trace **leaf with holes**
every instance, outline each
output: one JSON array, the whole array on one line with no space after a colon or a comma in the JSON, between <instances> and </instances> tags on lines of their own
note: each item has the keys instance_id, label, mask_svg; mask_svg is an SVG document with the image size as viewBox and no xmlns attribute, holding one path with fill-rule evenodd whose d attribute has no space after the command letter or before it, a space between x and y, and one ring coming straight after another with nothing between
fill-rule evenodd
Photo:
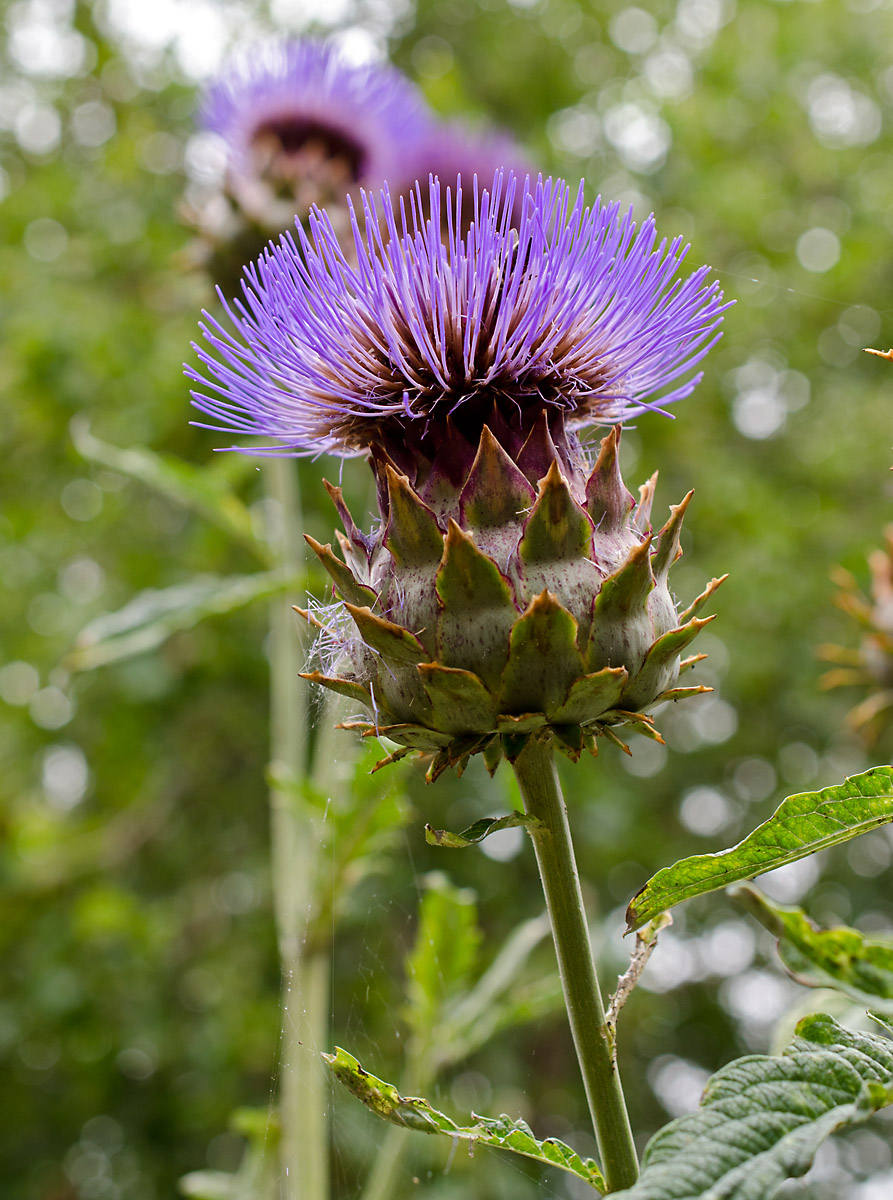
<instances>
[{"instance_id":1,"label":"leaf with holes","mask_svg":"<svg viewBox=\"0 0 893 1200\"><path fill-rule=\"evenodd\" d=\"M427 844L450 848L464 848L478 843L488 836L503 830L521 826L528 827L538 823L536 819L517 811L500 818L481 818L459 834L444 830L439 830L428 824L424 827Z\"/></svg>"},{"instance_id":2,"label":"leaf with holes","mask_svg":"<svg viewBox=\"0 0 893 1200\"><path fill-rule=\"evenodd\" d=\"M538 1141L524 1121L514 1121L506 1115L493 1119L472 1114L473 1125L461 1126L444 1114L436 1110L423 1098L401 1096L394 1086L370 1074L346 1051L336 1047L336 1053L322 1056L338 1080L373 1112L392 1124L420 1132L443 1135L468 1142L470 1148L477 1144L508 1150L535 1160L544 1166L556 1167L577 1176L600 1193L604 1193L604 1180L596 1163L590 1159L584 1159L563 1142L553 1138Z\"/></svg>"}]
</instances>

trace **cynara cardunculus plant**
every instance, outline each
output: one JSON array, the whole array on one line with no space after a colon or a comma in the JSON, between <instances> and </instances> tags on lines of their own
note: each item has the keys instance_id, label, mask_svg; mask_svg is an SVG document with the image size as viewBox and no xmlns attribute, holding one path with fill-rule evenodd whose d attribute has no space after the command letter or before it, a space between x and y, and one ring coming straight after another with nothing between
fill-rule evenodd
<instances>
[{"instance_id":1,"label":"cynara cardunculus plant","mask_svg":"<svg viewBox=\"0 0 893 1200\"><path fill-rule=\"evenodd\" d=\"M344 523L342 556L311 540L342 601L313 615L329 670L308 677L366 706L365 731L397 745L393 758L415 750L431 756L429 778L481 752L491 770L506 756L518 777L552 922L566 1000L609 1191L630 1185L637 1175L636 1157L614 1058L614 1037L596 980L566 815L552 758L555 747L575 757L625 724L654 735L648 710L658 701L701 689L677 688L683 653L703 622L695 615L716 584L680 614L668 586L687 497L655 536L649 519L653 480L633 499L621 479L618 461L619 422L689 395L697 380L692 370L719 334L723 298L705 268L680 281L681 241L659 243L651 218L639 228L614 205L588 205L560 181L520 182L497 173L491 190L442 188L436 179L396 215L386 190L380 208L364 193L360 213L351 210L351 245L341 245L328 215L318 211L246 271L242 297L226 308L231 330L208 316L203 331L211 349L197 348L209 377L189 371L205 388L193 394L211 428L264 437L260 453L366 455L378 481L381 524L368 535L353 522L338 488L329 489ZM592 463L579 433L595 424L612 426Z\"/></svg>"},{"instance_id":2,"label":"cynara cardunculus plant","mask_svg":"<svg viewBox=\"0 0 893 1200\"><path fill-rule=\"evenodd\" d=\"M380 219L367 196L361 221L353 216L354 253L344 254L324 213L313 215L310 236L287 237L248 272L244 299L229 310L240 341L210 320L204 331L217 354L198 351L217 383L195 402L223 428L275 438L282 448L264 452L368 454L378 485L382 524L371 537L358 531L335 488L330 489L347 527L340 560L330 547L312 543L345 604L328 617L322 642L333 673L310 677L361 702L373 714L367 732L434 755L430 776L481 751L492 769L504 753L514 760L534 730L547 730L572 757L622 724L650 731L649 706L693 689L677 689L681 653L704 623L695 615L714 585L680 615L667 586L687 497L656 536L650 528L651 483L636 504L619 477L617 427L608 434L592 467L576 432L596 422L610 424L689 394L692 367L717 336L722 297L703 269L679 283L680 244L658 243L651 219L639 230L613 206L587 206L558 181L522 187L498 176L492 193L476 191L467 238L451 222L464 200L430 185L430 220L398 224L386 199ZM507 228L517 186L522 193L520 230Z\"/></svg>"}]
</instances>

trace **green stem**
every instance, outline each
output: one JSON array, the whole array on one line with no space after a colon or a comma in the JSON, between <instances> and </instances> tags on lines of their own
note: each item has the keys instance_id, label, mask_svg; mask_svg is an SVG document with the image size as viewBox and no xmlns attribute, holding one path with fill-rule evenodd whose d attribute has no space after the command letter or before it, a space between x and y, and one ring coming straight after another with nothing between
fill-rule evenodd
<instances>
[{"instance_id":1,"label":"green stem","mask_svg":"<svg viewBox=\"0 0 893 1200\"><path fill-rule=\"evenodd\" d=\"M551 742L534 736L513 765L527 812L539 822L530 829L550 918L568 1015L609 1193L631 1186L638 1177L637 1157L614 1054L614 1038L607 1025L593 958L566 810L556 770Z\"/></svg>"},{"instance_id":2,"label":"green stem","mask_svg":"<svg viewBox=\"0 0 893 1200\"><path fill-rule=\"evenodd\" d=\"M318 834L312 819L300 806L297 789L271 787L272 887L284 988L281 1037L280 1111L282 1130L283 1200L328 1200L328 1113L329 1085L319 1051L328 1046L330 956L327 948L307 945L306 933L316 907L315 868ZM297 782L306 776L310 693L298 675L306 648L290 603L278 596L271 606L269 651L271 699L271 765L280 776ZM300 499L295 462L285 458L271 458L264 467L267 498L275 504L270 528L277 564L297 573L305 566Z\"/></svg>"}]
</instances>

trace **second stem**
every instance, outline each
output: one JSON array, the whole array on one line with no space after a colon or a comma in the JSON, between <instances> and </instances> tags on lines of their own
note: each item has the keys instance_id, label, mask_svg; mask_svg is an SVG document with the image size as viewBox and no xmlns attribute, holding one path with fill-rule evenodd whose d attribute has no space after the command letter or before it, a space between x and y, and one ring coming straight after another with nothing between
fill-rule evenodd
<instances>
[{"instance_id":1,"label":"second stem","mask_svg":"<svg viewBox=\"0 0 893 1200\"><path fill-rule=\"evenodd\" d=\"M550 918L568 1016L598 1144L608 1193L631 1186L638 1178L638 1162L614 1053L614 1037L607 1024L594 964L565 803L560 788L551 741L533 736L513 766L528 815L537 820L530 829Z\"/></svg>"}]
</instances>

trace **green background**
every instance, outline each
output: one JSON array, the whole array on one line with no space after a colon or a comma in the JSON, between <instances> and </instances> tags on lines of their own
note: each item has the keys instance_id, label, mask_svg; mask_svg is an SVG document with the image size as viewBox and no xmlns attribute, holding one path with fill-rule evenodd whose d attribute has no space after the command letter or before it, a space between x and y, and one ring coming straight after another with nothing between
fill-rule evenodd
<instances>
[{"instance_id":1,"label":"green background","mask_svg":"<svg viewBox=\"0 0 893 1200\"><path fill-rule=\"evenodd\" d=\"M177 216L185 188L202 186L202 158L194 138L197 78L224 45L267 29L323 29L288 3L192 6L194 27L172 3L134 27L136 5L22 0L6 7L0 101L0 286L2 422L0 757L0 1094L3 1194L13 1200L167 1200L184 1171L236 1166L242 1142L225 1129L236 1106L269 1107L276 1080L280 983L270 907L266 794L267 709L264 605L199 623L152 652L93 672L70 674L62 662L84 624L146 589L255 569L251 557L205 521L76 453L68 428L77 417L105 440L211 464L215 436L192 427L181 366L209 288L189 263L190 231ZM336 25L358 46L392 54L442 114L503 123L527 148L534 163L657 216L659 231L691 240L690 264L710 262L735 305L699 389L667 419L644 417L624 436L627 483L636 485L660 468L656 515L695 487L674 586L686 604L711 576L727 572L700 677L718 691L662 719L670 753L638 741L631 761L612 750L564 773L589 903L603 915L607 972L622 970L621 909L651 872L682 855L732 844L793 790L828 784L890 755L890 737L868 751L844 723L853 696L819 690L818 643L859 639L834 602L829 570L841 562L866 582L865 557L889 520L892 365L860 351L893 343L890 110L893 87L890 4L688 0L623 9L606 3L423 0L415 6L343 3ZM335 932L333 1038L384 1078L399 1078L403 959L412 939L422 875L437 868L478 893L486 956L539 902L529 846L500 863L473 849L452 856L424 845L424 821L454 829L515 802L507 774L491 786L480 766L425 789L418 767L401 768L410 818ZM680 912L627 1012L622 1054L636 1129L646 1133L695 1102L705 1075L738 1053L767 1047L778 1020L802 999L774 961L771 943L721 898ZM434 1101L456 1113L509 1111L591 1153L570 1040L559 1016L502 1035L443 1080ZM802 899L814 918L890 932L890 839L881 831L779 883L781 899ZM405 1173L406 1192L448 1198L575 1194L560 1179L480 1151L473 1162L420 1139ZM785 1195L874 1197L842 1179L890 1170L889 1142L880 1121L825 1155L819 1177ZM380 1133L371 1115L334 1096L334 1194L355 1197ZM319 484L325 464L301 465L308 531L330 541L335 517ZM249 505L261 497L253 465L220 459ZM344 482L361 513L367 503L363 464L350 464Z\"/></svg>"}]
</instances>

